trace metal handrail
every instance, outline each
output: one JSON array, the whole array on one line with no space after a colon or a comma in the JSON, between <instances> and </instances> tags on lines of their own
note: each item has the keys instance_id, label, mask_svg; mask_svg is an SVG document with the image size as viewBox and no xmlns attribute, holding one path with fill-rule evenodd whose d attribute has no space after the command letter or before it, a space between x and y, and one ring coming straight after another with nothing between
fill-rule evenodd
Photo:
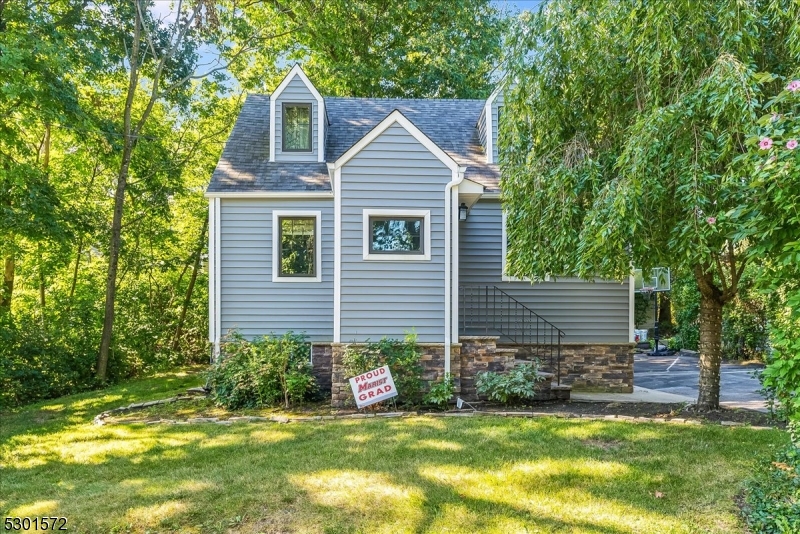
<instances>
[{"instance_id":1,"label":"metal handrail","mask_svg":"<svg viewBox=\"0 0 800 534\"><path fill-rule=\"evenodd\" d=\"M460 286L459 290L461 299L460 304L460 330L464 332L471 330L483 330L487 334L491 331L509 339L513 343L526 349L528 353L538 358L545 357L549 360L551 370L555 371L557 382L560 386L561 340L565 336L565 332L520 302L515 298L496 286Z\"/></svg>"}]
</instances>

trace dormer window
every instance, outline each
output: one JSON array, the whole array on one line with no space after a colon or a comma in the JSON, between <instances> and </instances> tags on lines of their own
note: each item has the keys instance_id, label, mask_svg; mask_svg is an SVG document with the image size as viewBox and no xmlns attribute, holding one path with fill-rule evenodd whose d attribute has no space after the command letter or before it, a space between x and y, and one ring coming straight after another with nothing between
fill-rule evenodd
<instances>
[{"instance_id":1,"label":"dormer window","mask_svg":"<svg viewBox=\"0 0 800 534\"><path fill-rule=\"evenodd\" d=\"M284 103L282 110L283 123L282 127L282 150L285 152L311 152L312 148L312 137L311 104Z\"/></svg>"}]
</instances>

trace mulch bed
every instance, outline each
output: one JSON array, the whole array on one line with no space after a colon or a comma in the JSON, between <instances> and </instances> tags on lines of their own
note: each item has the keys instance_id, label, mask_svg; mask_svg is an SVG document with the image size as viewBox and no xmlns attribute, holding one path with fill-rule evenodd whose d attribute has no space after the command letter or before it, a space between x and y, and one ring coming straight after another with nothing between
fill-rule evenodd
<instances>
[{"instance_id":1,"label":"mulch bed","mask_svg":"<svg viewBox=\"0 0 800 534\"><path fill-rule=\"evenodd\" d=\"M611 415L665 419L681 418L686 419L695 419L711 423L720 423L724 421L728 421L756 426L771 426L783 428L785 424L774 420L766 413L742 409L730 409L724 408L708 412L698 412L693 405L678 404L642 403L556 401L537 404L526 408L540 413L545 413L581 415Z\"/></svg>"},{"instance_id":2,"label":"mulch bed","mask_svg":"<svg viewBox=\"0 0 800 534\"><path fill-rule=\"evenodd\" d=\"M629 419L642 418L679 422L685 420L716 424L736 424L760 427L770 426L783 429L786 424L774 420L766 413L749 410L724 408L708 412L698 412L693 405L683 404L556 401L547 401L524 406L505 406L479 402L472 403L477 412L512 413L520 417L526 412L533 412L538 415L547 414L562 417L579 417L586 416L605 417L616 416ZM187 404L170 402L158 405L137 407L133 409L122 408L98 417L102 419L108 417L108 423L122 423L145 420L156 421L166 418L173 419L211 418L226 419L232 416L255 416L285 418L338 417L356 414L379 416L386 413L401 410L408 414L409 407L376 405L360 412L353 409L336 410L330 408L329 399L294 407L288 412L279 409L249 410L233 413L215 406L206 398L196 398L194 402ZM473 411L467 407L459 412L452 406L447 412L426 409L412 410L418 414L445 415L468 414Z\"/></svg>"}]
</instances>

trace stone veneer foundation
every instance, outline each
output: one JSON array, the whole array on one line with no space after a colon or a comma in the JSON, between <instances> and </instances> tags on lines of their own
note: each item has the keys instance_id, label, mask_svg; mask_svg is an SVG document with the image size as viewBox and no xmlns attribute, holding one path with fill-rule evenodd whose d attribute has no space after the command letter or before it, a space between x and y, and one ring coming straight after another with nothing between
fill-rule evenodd
<instances>
[{"instance_id":1,"label":"stone veneer foundation","mask_svg":"<svg viewBox=\"0 0 800 534\"><path fill-rule=\"evenodd\" d=\"M331 381L331 405L334 407L355 406L355 403L350 385L342 364L342 357L347 347L363 347L367 344L359 343L335 343L330 345L332 350ZM431 383L440 380L444 377L445 345L432 343L417 343L421 353L420 363L423 368L422 380L426 383L426 389ZM456 388L457 393L460 389L460 344L451 344L451 372Z\"/></svg>"},{"instance_id":2,"label":"stone veneer foundation","mask_svg":"<svg viewBox=\"0 0 800 534\"><path fill-rule=\"evenodd\" d=\"M560 369L561 386L571 386L574 391L598 391L628 393L633 392L633 364L634 344L628 343L609 344L561 343L562 359ZM500 372L508 370L525 357L514 347L497 343L498 338L493 336L461 336L458 344L451 344L451 374L454 380L456 394L468 401L479 398L475 389L475 379L478 373L487 371ZM366 344L333 343L324 345L316 344L312 346L312 358L314 373L322 390L331 390L331 403L333 407L355 406L348 379L341 363L344 352L348 346L362 347ZM422 378L427 386L444 377L444 344L418 343L422 354L420 362L424 370ZM551 369L545 360L541 370L554 373L558 370ZM555 398L563 398L560 393Z\"/></svg>"},{"instance_id":3,"label":"stone veneer foundation","mask_svg":"<svg viewBox=\"0 0 800 534\"><path fill-rule=\"evenodd\" d=\"M311 351L312 371L319 387L323 391L330 391L332 384L332 348L330 344L320 345L316 344L312 344Z\"/></svg>"},{"instance_id":4,"label":"stone veneer foundation","mask_svg":"<svg viewBox=\"0 0 800 534\"><path fill-rule=\"evenodd\" d=\"M571 385L574 391L597 391L621 393L633 393L634 365L635 343L603 344L562 343L561 384Z\"/></svg>"},{"instance_id":5,"label":"stone veneer foundation","mask_svg":"<svg viewBox=\"0 0 800 534\"><path fill-rule=\"evenodd\" d=\"M631 343L612 343L604 344L582 343L561 343L561 350L562 358L560 366L561 384L572 386L573 391L628 393L633 393L633 368L635 344ZM549 372L556 373L558 369L552 368L547 361L542 361L542 369ZM525 359L525 355L518 355L518 359Z\"/></svg>"}]
</instances>

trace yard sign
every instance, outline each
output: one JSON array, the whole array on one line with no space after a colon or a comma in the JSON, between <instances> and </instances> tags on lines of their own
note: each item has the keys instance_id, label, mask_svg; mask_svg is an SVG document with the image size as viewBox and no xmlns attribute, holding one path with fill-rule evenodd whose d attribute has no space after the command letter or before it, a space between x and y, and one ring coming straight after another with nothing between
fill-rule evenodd
<instances>
[{"instance_id":1,"label":"yard sign","mask_svg":"<svg viewBox=\"0 0 800 534\"><path fill-rule=\"evenodd\" d=\"M398 395L391 373L388 366L383 367L373 370L367 372L350 379L350 383L357 405L359 409L384 400L394 397Z\"/></svg>"}]
</instances>

